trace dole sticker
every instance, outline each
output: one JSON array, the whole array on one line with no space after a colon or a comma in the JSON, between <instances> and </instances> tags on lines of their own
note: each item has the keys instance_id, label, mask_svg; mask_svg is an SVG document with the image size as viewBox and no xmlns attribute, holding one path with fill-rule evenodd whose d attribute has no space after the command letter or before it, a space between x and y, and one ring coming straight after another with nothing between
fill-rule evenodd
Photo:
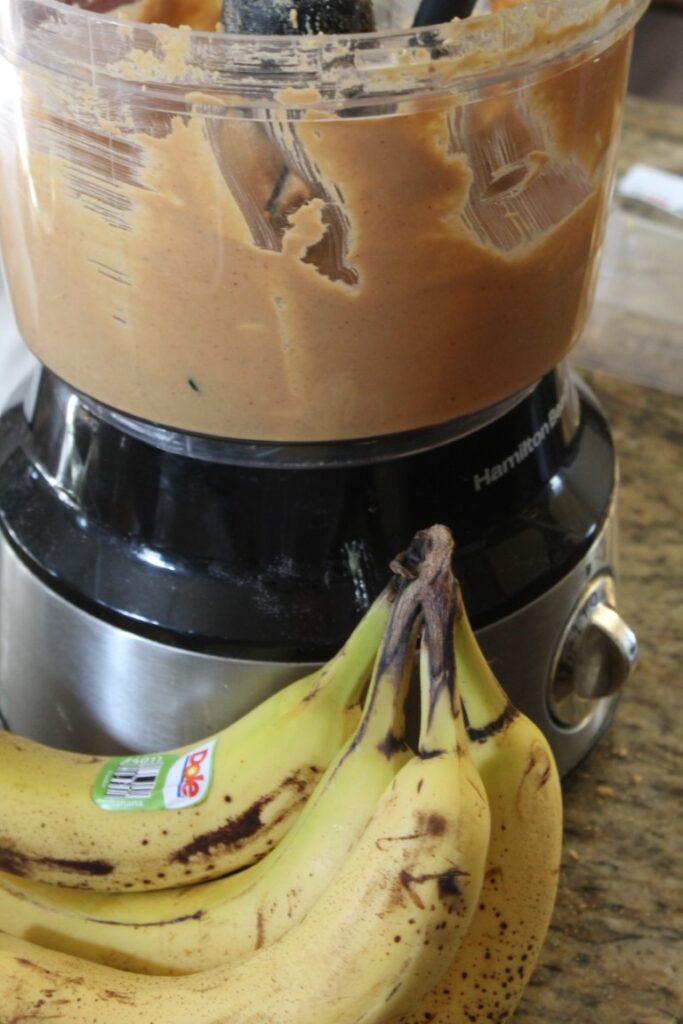
<instances>
[{"instance_id":1,"label":"dole sticker","mask_svg":"<svg viewBox=\"0 0 683 1024\"><path fill-rule=\"evenodd\" d=\"M213 757L216 739L207 742L180 758L170 769L164 782L163 790L165 808L174 809L195 805L206 797L212 779Z\"/></svg>"},{"instance_id":2,"label":"dole sticker","mask_svg":"<svg viewBox=\"0 0 683 1024\"><path fill-rule=\"evenodd\" d=\"M180 809L197 804L205 798L211 785L213 768L213 757L216 739L211 739L182 755L170 754L154 754L130 755L111 759L105 763L92 789L92 798L104 811L122 811Z\"/></svg>"}]
</instances>

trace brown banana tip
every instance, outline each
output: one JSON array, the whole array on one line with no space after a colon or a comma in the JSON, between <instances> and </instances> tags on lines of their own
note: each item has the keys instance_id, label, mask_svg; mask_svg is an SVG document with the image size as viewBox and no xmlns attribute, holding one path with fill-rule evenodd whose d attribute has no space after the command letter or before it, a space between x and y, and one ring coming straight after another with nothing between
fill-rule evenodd
<instances>
[{"instance_id":1,"label":"brown banana tip","mask_svg":"<svg viewBox=\"0 0 683 1024\"><path fill-rule=\"evenodd\" d=\"M423 530L415 534L408 548L394 558L390 564L391 571L401 578L407 580L412 580L416 579L425 560L428 548L427 531Z\"/></svg>"},{"instance_id":2,"label":"brown banana tip","mask_svg":"<svg viewBox=\"0 0 683 1024\"><path fill-rule=\"evenodd\" d=\"M454 547L454 541L449 528L441 524L436 524L416 533L407 549L391 561L390 568L395 575L412 581L425 572L431 577L450 566Z\"/></svg>"}]
</instances>

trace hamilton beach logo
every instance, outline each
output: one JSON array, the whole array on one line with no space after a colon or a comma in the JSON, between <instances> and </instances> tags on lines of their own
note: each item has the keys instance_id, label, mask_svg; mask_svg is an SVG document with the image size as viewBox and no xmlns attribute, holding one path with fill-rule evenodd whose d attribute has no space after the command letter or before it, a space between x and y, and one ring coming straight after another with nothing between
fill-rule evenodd
<instances>
[{"instance_id":1,"label":"hamilton beach logo","mask_svg":"<svg viewBox=\"0 0 683 1024\"><path fill-rule=\"evenodd\" d=\"M485 487L492 485L523 462L527 458L545 441L561 419L562 412L567 401L568 389L565 388L556 405L551 408L546 419L534 433L524 438L513 452L500 462L486 468L480 473L475 473L473 479L474 488L478 493Z\"/></svg>"}]
</instances>

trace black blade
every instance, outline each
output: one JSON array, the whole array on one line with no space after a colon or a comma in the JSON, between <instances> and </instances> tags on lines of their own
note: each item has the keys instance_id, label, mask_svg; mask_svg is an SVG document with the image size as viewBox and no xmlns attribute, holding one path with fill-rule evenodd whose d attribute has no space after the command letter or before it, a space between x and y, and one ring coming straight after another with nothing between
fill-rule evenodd
<instances>
[{"instance_id":1,"label":"black blade","mask_svg":"<svg viewBox=\"0 0 683 1024\"><path fill-rule=\"evenodd\" d=\"M375 26L371 0L223 0L221 19L226 32L242 34L291 35L350 33L374 31Z\"/></svg>"},{"instance_id":2,"label":"black blade","mask_svg":"<svg viewBox=\"0 0 683 1024\"><path fill-rule=\"evenodd\" d=\"M421 0L413 22L413 27L424 27L447 23L455 18L465 19L472 13L476 0Z\"/></svg>"}]
</instances>

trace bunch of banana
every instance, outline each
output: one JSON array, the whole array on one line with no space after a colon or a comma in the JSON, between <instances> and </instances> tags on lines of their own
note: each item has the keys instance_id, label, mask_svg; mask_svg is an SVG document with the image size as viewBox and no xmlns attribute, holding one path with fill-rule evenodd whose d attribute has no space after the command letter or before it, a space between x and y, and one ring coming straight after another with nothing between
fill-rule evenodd
<instances>
[{"instance_id":1,"label":"bunch of banana","mask_svg":"<svg viewBox=\"0 0 683 1024\"><path fill-rule=\"evenodd\" d=\"M256 949L272 943L301 920L362 833L386 787L411 755L404 738L404 703L412 668L407 646L415 649L417 620L412 634L406 633L377 661L359 726L322 777L294 825L276 847L260 861L238 873L185 888L139 893L102 894L61 888L0 873L0 921L8 931L40 945L127 970L153 974L185 974L236 961Z\"/></svg>"},{"instance_id":2,"label":"bunch of banana","mask_svg":"<svg viewBox=\"0 0 683 1024\"><path fill-rule=\"evenodd\" d=\"M324 674L346 687L345 699L337 697L336 716L347 719L381 641L360 721L343 746L328 755L329 764L289 832L261 860L238 873L169 891L98 893L62 889L0 873L0 1024L47 1020L77 1024L241 1024L502 1024L510 1018L532 971L548 927L557 885L561 836L561 791L552 753L539 730L511 706L479 650L451 572L452 539L444 526L418 533L409 550L392 564L396 579ZM420 731L416 755L404 743L403 707L420 632ZM329 684L317 677L309 686L312 704ZM293 701L290 712L303 730L302 711ZM348 679L353 664L357 675L353 699ZM243 746L243 775L251 767Z\"/></svg>"},{"instance_id":3,"label":"bunch of banana","mask_svg":"<svg viewBox=\"0 0 683 1024\"><path fill-rule=\"evenodd\" d=\"M455 681L453 626L455 603L450 568L450 540L443 530L421 535L417 555L406 561L408 581L400 588L378 658L368 712L389 667L400 691L413 660L416 623L424 616L421 655L421 722L418 752L399 768L376 802L370 821L302 919L273 942L234 962L183 977L164 978L130 974L41 947L5 934L0 934L0 1022L59 1020L73 1024L130 1020L149 1024L197 1021L215 1024L380 1024L407 1013L446 972L473 918L483 885L490 826L488 803L470 757ZM395 746L394 732L379 729L374 737L384 749ZM345 754L350 760L356 747L351 742Z\"/></svg>"},{"instance_id":4,"label":"bunch of banana","mask_svg":"<svg viewBox=\"0 0 683 1024\"><path fill-rule=\"evenodd\" d=\"M129 811L125 813L105 811L91 799L91 791L108 759L64 752L0 731L0 763L2 767L2 798L0 802L0 870L23 878L99 892L142 891L182 886L224 875L260 860L290 828L316 783L358 723L358 702L367 683L394 597L390 587L376 600L340 652L320 670L289 685L204 744L213 744L213 783L202 803L179 809ZM172 752L179 757L202 744Z\"/></svg>"}]
</instances>

